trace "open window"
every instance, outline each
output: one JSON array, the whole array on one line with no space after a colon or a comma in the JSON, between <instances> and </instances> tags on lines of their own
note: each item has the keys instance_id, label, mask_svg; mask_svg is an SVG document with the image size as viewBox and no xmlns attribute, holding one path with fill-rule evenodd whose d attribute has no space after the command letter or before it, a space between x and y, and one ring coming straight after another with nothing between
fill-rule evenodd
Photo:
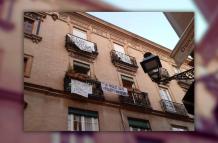
<instances>
[{"instance_id":1,"label":"open window","mask_svg":"<svg viewBox=\"0 0 218 143\"><path fill-rule=\"evenodd\" d=\"M125 88L130 89L135 88L135 85L133 77L129 77L124 75L121 75L121 79L122 81L123 87L127 87Z\"/></svg>"},{"instance_id":2,"label":"open window","mask_svg":"<svg viewBox=\"0 0 218 143\"><path fill-rule=\"evenodd\" d=\"M73 68L76 73L80 73L83 74L91 76L90 75L90 65L80 62L76 61L74 61L73 64Z\"/></svg>"}]
</instances>

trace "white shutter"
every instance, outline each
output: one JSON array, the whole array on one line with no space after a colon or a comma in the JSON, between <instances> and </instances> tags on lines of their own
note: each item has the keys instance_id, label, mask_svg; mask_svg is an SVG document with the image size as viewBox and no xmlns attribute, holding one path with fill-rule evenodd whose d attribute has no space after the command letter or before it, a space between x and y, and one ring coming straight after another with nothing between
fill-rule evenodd
<instances>
[{"instance_id":1,"label":"white shutter","mask_svg":"<svg viewBox=\"0 0 218 143\"><path fill-rule=\"evenodd\" d=\"M76 36L87 40L87 35L85 31L80 30L76 28L74 28L73 31L73 35L75 35Z\"/></svg>"},{"instance_id":2,"label":"white shutter","mask_svg":"<svg viewBox=\"0 0 218 143\"><path fill-rule=\"evenodd\" d=\"M114 50L118 52L126 54L125 53L123 46L119 45L114 43Z\"/></svg>"}]
</instances>

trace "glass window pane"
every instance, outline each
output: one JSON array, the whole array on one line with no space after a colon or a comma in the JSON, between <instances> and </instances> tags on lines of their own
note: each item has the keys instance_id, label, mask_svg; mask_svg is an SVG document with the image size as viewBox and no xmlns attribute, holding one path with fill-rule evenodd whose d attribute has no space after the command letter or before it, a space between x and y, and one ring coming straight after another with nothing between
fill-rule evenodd
<instances>
[{"instance_id":1,"label":"glass window pane","mask_svg":"<svg viewBox=\"0 0 218 143\"><path fill-rule=\"evenodd\" d=\"M85 126L85 131L93 131L92 126L92 118L90 117L86 117L84 118L85 122L84 120L85 124L84 122Z\"/></svg>"}]
</instances>

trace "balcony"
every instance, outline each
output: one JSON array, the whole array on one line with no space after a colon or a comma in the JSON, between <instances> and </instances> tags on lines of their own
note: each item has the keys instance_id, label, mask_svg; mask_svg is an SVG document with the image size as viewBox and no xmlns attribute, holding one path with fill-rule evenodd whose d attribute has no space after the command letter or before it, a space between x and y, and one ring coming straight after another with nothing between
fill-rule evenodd
<instances>
[{"instance_id":1,"label":"balcony","mask_svg":"<svg viewBox=\"0 0 218 143\"><path fill-rule=\"evenodd\" d=\"M83 57L88 59L93 60L97 57L98 54L97 47L96 43L91 42L81 38L73 35L71 34L67 34L66 37L66 41L65 46L68 51L72 53L71 54L75 57L77 57L77 58L82 56Z\"/></svg>"},{"instance_id":2,"label":"balcony","mask_svg":"<svg viewBox=\"0 0 218 143\"><path fill-rule=\"evenodd\" d=\"M160 102L161 106L164 111L165 112L169 113L176 114L184 116L188 116L188 114L184 105L179 103L171 102L173 101L163 100L163 98Z\"/></svg>"},{"instance_id":3,"label":"balcony","mask_svg":"<svg viewBox=\"0 0 218 143\"><path fill-rule=\"evenodd\" d=\"M128 97L126 96L120 96L119 99L120 97L120 102L125 105L128 105L141 108L146 108L151 109L151 105L149 100L148 98L148 94L144 92L141 92L137 90L131 89L133 90L128 90L129 95Z\"/></svg>"},{"instance_id":4,"label":"balcony","mask_svg":"<svg viewBox=\"0 0 218 143\"><path fill-rule=\"evenodd\" d=\"M77 80L88 84L92 86L92 94L89 94L88 97L90 99L97 100L101 100L101 101L105 100L105 99L103 95L103 91L101 87L101 83L97 80L95 79L91 79L90 76L78 73L75 73L71 71L72 72L67 72L64 79L64 91L68 93L71 93L71 86L74 86L71 83L71 79ZM72 94L74 94L73 92Z\"/></svg>"},{"instance_id":5,"label":"balcony","mask_svg":"<svg viewBox=\"0 0 218 143\"><path fill-rule=\"evenodd\" d=\"M170 77L168 72L167 69L163 68L159 68L159 70L157 69L155 69L148 73L150 77L151 77L153 81L159 81L161 79L169 78ZM169 82L164 83L166 84Z\"/></svg>"},{"instance_id":6,"label":"balcony","mask_svg":"<svg viewBox=\"0 0 218 143\"><path fill-rule=\"evenodd\" d=\"M110 54L111 54L111 58L112 62L116 67L124 69L129 71L136 72L138 68L138 66L135 58L131 56L127 55L123 53L118 52L114 50L112 50Z\"/></svg>"},{"instance_id":7,"label":"balcony","mask_svg":"<svg viewBox=\"0 0 218 143\"><path fill-rule=\"evenodd\" d=\"M194 81L195 80L179 80L177 81L180 86L181 87L187 90L188 90L188 89Z\"/></svg>"}]
</instances>

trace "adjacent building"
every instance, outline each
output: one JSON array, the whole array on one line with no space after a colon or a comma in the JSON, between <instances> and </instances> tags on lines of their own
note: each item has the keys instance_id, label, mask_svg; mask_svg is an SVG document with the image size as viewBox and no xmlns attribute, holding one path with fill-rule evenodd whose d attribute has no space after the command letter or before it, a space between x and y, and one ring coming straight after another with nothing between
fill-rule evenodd
<instances>
[{"instance_id":1,"label":"adjacent building","mask_svg":"<svg viewBox=\"0 0 218 143\"><path fill-rule=\"evenodd\" d=\"M188 60L178 69L174 61L170 56L172 51L162 46L100 19L86 13L76 12L24 12L24 100L25 104L24 109L24 130L27 131L188 131L194 131L194 117L188 114L182 102L182 100L190 84L186 82L171 81L167 84L159 85L152 81L148 75L143 72L140 63L143 58L144 53L149 52L160 57L163 68L163 76L167 77L191 68Z\"/></svg>"}]
</instances>

